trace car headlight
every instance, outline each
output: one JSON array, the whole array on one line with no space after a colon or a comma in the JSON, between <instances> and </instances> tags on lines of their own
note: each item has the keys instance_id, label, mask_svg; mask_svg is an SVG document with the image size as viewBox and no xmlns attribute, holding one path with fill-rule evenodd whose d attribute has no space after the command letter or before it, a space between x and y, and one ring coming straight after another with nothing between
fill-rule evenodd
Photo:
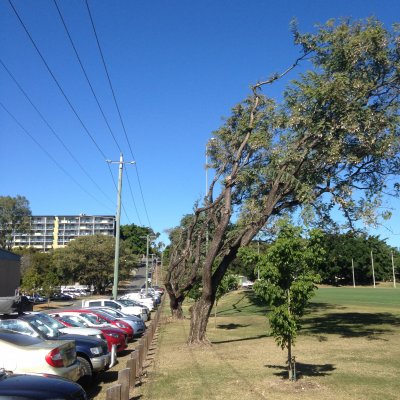
<instances>
[{"instance_id":1,"label":"car headlight","mask_svg":"<svg viewBox=\"0 0 400 400\"><path fill-rule=\"evenodd\" d=\"M100 355L104 352L103 351L101 346L97 346L97 347L90 348L91 353L94 355Z\"/></svg>"},{"instance_id":2,"label":"car headlight","mask_svg":"<svg viewBox=\"0 0 400 400\"><path fill-rule=\"evenodd\" d=\"M119 335L115 333L106 333L107 336L115 338L119 338Z\"/></svg>"}]
</instances>

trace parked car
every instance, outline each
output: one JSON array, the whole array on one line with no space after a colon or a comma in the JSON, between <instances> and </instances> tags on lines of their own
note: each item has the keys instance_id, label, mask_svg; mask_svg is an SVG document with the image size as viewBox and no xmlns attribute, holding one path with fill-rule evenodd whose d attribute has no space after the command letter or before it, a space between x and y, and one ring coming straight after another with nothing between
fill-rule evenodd
<instances>
[{"instance_id":1,"label":"parked car","mask_svg":"<svg viewBox=\"0 0 400 400\"><path fill-rule=\"evenodd\" d=\"M70 312L76 312L80 314L87 314L87 317L93 321L102 322L118 328L124 331L127 335L128 340L132 339L135 333L132 327L127 323L114 317L112 317L98 310L97 311L87 308L82 309L74 310L67 310Z\"/></svg>"},{"instance_id":2,"label":"parked car","mask_svg":"<svg viewBox=\"0 0 400 400\"><path fill-rule=\"evenodd\" d=\"M1 351L0 364L0 368L17 373L37 373L57 375L71 380L76 382L82 375L82 371L78 360L74 341L68 340L46 340L39 337L35 337L8 330L0 329L0 345Z\"/></svg>"},{"instance_id":3,"label":"parked car","mask_svg":"<svg viewBox=\"0 0 400 400\"><path fill-rule=\"evenodd\" d=\"M149 287L147 289L147 295L149 295L153 298L156 305L159 305L161 302L161 295L158 294L153 288ZM146 296L146 289L144 288L145 289L141 289L140 292L143 296Z\"/></svg>"},{"instance_id":4,"label":"parked car","mask_svg":"<svg viewBox=\"0 0 400 400\"><path fill-rule=\"evenodd\" d=\"M91 309L103 311L113 317L126 322L130 324L132 327L134 331L134 335L135 337L140 336L145 332L146 326L143 320L140 318L133 315L128 315L116 309L111 308L107 307L102 307L98 308L96 307L91 308Z\"/></svg>"},{"instance_id":5,"label":"parked car","mask_svg":"<svg viewBox=\"0 0 400 400\"><path fill-rule=\"evenodd\" d=\"M0 400L7 400L13 399L18 400L52 400L56 399L63 400L86 400L87 396L82 387L78 384L67 379L52 375L15 374L4 370L0 370Z\"/></svg>"},{"instance_id":6,"label":"parked car","mask_svg":"<svg viewBox=\"0 0 400 400\"><path fill-rule=\"evenodd\" d=\"M93 307L109 307L120 310L126 314L131 315L135 315L141 318L145 321L149 320L148 319L148 311L145 307L141 306L133 305L126 306L118 301L110 299L92 299L88 300L84 300L82 303L84 308Z\"/></svg>"},{"instance_id":7,"label":"parked car","mask_svg":"<svg viewBox=\"0 0 400 400\"><path fill-rule=\"evenodd\" d=\"M97 338L74 334L64 334L56 328L48 323L47 319L42 317L36 313L32 314L24 314L17 317L19 318L10 318L0 320L0 327L9 330L31 336L49 340L74 340L76 347L76 354L81 366L85 379L92 379L93 373L107 369L111 360L111 356L106 341Z\"/></svg>"},{"instance_id":8,"label":"parked car","mask_svg":"<svg viewBox=\"0 0 400 400\"><path fill-rule=\"evenodd\" d=\"M128 300L139 303L143 306L148 307L149 311L153 311L155 306L154 300L150 297L146 297L138 292L132 292L124 295L118 298L118 301L124 304L126 304L127 303L121 301L124 300Z\"/></svg>"},{"instance_id":9,"label":"parked car","mask_svg":"<svg viewBox=\"0 0 400 400\"><path fill-rule=\"evenodd\" d=\"M50 314L59 321L67 326L76 327L78 326L83 327L95 327L101 331L107 342L109 351L111 351L113 344L116 348L118 354L127 348L127 336L125 332L118 328L114 328L109 326L98 326L104 324L98 323L96 324L88 318L88 315L84 315L77 313L60 312L55 314Z\"/></svg>"},{"instance_id":10,"label":"parked car","mask_svg":"<svg viewBox=\"0 0 400 400\"><path fill-rule=\"evenodd\" d=\"M47 298L37 293L35 293L31 295L27 295L28 300L34 303L42 303L47 302Z\"/></svg>"},{"instance_id":11,"label":"parked car","mask_svg":"<svg viewBox=\"0 0 400 400\"><path fill-rule=\"evenodd\" d=\"M92 328L83 326L69 327L63 324L51 315L45 313L39 312L28 312L25 314L35 314L47 325L55 329L67 334L74 334L86 336L96 337L103 340L107 340L99 329Z\"/></svg>"},{"instance_id":12,"label":"parked car","mask_svg":"<svg viewBox=\"0 0 400 400\"><path fill-rule=\"evenodd\" d=\"M153 285L152 287L156 292L157 293L161 296L164 294L165 290L165 288L163 287L161 287L157 285Z\"/></svg>"},{"instance_id":13,"label":"parked car","mask_svg":"<svg viewBox=\"0 0 400 400\"><path fill-rule=\"evenodd\" d=\"M50 300L55 301L69 301L73 300L73 297L67 294L61 293L54 293L51 297L50 295Z\"/></svg>"},{"instance_id":14,"label":"parked car","mask_svg":"<svg viewBox=\"0 0 400 400\"><path fill-rule=\"evenodd\" d=\"M254 282L247 280L243 280L241 284L241 287L245 289L252 289L254 285Z\"/></svg>"}]
</instances>

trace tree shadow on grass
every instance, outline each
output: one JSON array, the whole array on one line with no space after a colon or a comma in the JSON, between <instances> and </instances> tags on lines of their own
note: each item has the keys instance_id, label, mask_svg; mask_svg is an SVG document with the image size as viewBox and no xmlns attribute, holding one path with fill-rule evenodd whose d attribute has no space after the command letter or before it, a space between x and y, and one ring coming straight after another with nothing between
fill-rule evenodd
<instances>
[{"instance_id":1,"label":"tree shadow on grass","mask_svg":"<svg viewBox=\"0 0 400 400\"><path fill-rule=\"evenodd\" d=\"M231 323L227 324L220 324L216 326L221 329L231 330L239 328L247 327L250 325L246 324L247 325L240 324Z\"/></svg>"},{"instance_id":2,"label":"tree shadow on grass","mask_svg":"<svg viewBox=\"0 0 400 400\"><path fill-rule=\"evenodd\" d=\"M322 335L327 334L337 334L344 338L361 337L366 337L372 340L378 339L376 335L380 335L394 331L389 327L400 326L400 318L390 313L363 313L349 312L347 313L330 313L321 316L305 317L302 321L303 326L302 331L306 334Z\"/></svg>"},{"instance_id":3,"label":"tree shadow on grass","mask_svg":"<svg viewBox=\"0 0 400 400\"><path fill-rule=\"evenodd\" d=\"M307 309L307 313L311 313L324 312L331 310L344 310L348 309L348 307L340 305L335 304L325 303L312 302L308 304Z\"/></svg>"},{"instance_id":4,"label":"tree shadow on grass","mask_svg":"<svg viewBox=\"0 0 400 400\"><path fill-rule=\"evenodd\" d=\"M328 375L336 369L333 364L307 364L296 362L296 376L298 379L304 376L314 376L312 377L320 376L324 376ZM274 373L274 375L278 376L282 378L288 378L288 373L287 366L277 365L265 365L266 368L276 369L280 371Z\"/></svg>"},{"instance_id":5,"label":"tree shadow on grass","mask_svg":"<svg viewBox=\"0 0 400 400\"><path fill-rule=\"evenodd\" d=\"M226 343L239 342L244 341L261 339L269 336L270 335L264 334L261 335L256 336L252 337L249 337L237 339L228 340L218 341L212 341L211 343L214 345L222 344Z\"/></svg>"}]
</instances>

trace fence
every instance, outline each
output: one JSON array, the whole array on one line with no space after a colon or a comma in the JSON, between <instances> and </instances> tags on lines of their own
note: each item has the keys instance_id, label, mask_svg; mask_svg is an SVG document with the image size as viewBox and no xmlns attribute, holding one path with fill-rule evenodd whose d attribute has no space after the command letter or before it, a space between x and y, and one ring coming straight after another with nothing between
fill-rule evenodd
<instances>
[{"instance_id":1,"label":"fence","mask_svg":"<svg viewBox=\"0 0 400 400\"><path fill-rule=\"evenodd\" d=\"M161 313L163 307L164 299L163 299L162 303L158 308L153 318L151 323L148 327L145 332L139 340L135 349L131 354L131 358L126 363L126 368L119 371L117 383L106 390L106 400L129 400L136 384L136 380L142 376L144 365L156 331L158 326Z\"/></svg>"}]
</instances>

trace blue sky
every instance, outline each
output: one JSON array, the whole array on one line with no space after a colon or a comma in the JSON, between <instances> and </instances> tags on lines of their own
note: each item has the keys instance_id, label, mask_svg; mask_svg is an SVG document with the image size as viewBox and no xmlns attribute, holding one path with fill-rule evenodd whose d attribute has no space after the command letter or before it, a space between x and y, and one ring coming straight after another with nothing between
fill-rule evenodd
<instances>
[{"instance_id":1,"label":"blue sky","mask_svg":"<svg viewBox=\"0 0 400 400\"><path fill-rule=\"evenodd\" d=\"M357 19L374 15L388 27L399 20L400 4L399 0L327 1L208 0L186 1L89 0L89 5L129 142L125 136L102 63L84 0L57 0L58 6L111 129L110 133L82 72L53 0L12 0L13 5L72 107L73 111L50 74L15 14L8 0L0 0L0 58L45 119L45 124L0 63L0 135L1 141L0 174L0 195L22 195L28 198L33 215L86 214L114 214L116 209L116 191L109 166L117 182L118 166L106 164L105 159L118 160L120 147L126 161L132 160L132 153L137 164L125 166L129 173L124 176L122 222L148 226L161 233L178 224L182 216L191 211L194 202L205 194L205 145L232 107L248 94L250 85L288 67L298 54L292 40L289 25L292 18L297 18L301 32L312 31L316 23L325 23L329 18L351 17ZM395 214L385 228L372 232L388 238L389 244L400 247L399 217ZM267 88L269 95L279 98L282 91L282 84ZM47 125L48 123L62 142L57 139Z\"/></svg>"}]
</instances>

